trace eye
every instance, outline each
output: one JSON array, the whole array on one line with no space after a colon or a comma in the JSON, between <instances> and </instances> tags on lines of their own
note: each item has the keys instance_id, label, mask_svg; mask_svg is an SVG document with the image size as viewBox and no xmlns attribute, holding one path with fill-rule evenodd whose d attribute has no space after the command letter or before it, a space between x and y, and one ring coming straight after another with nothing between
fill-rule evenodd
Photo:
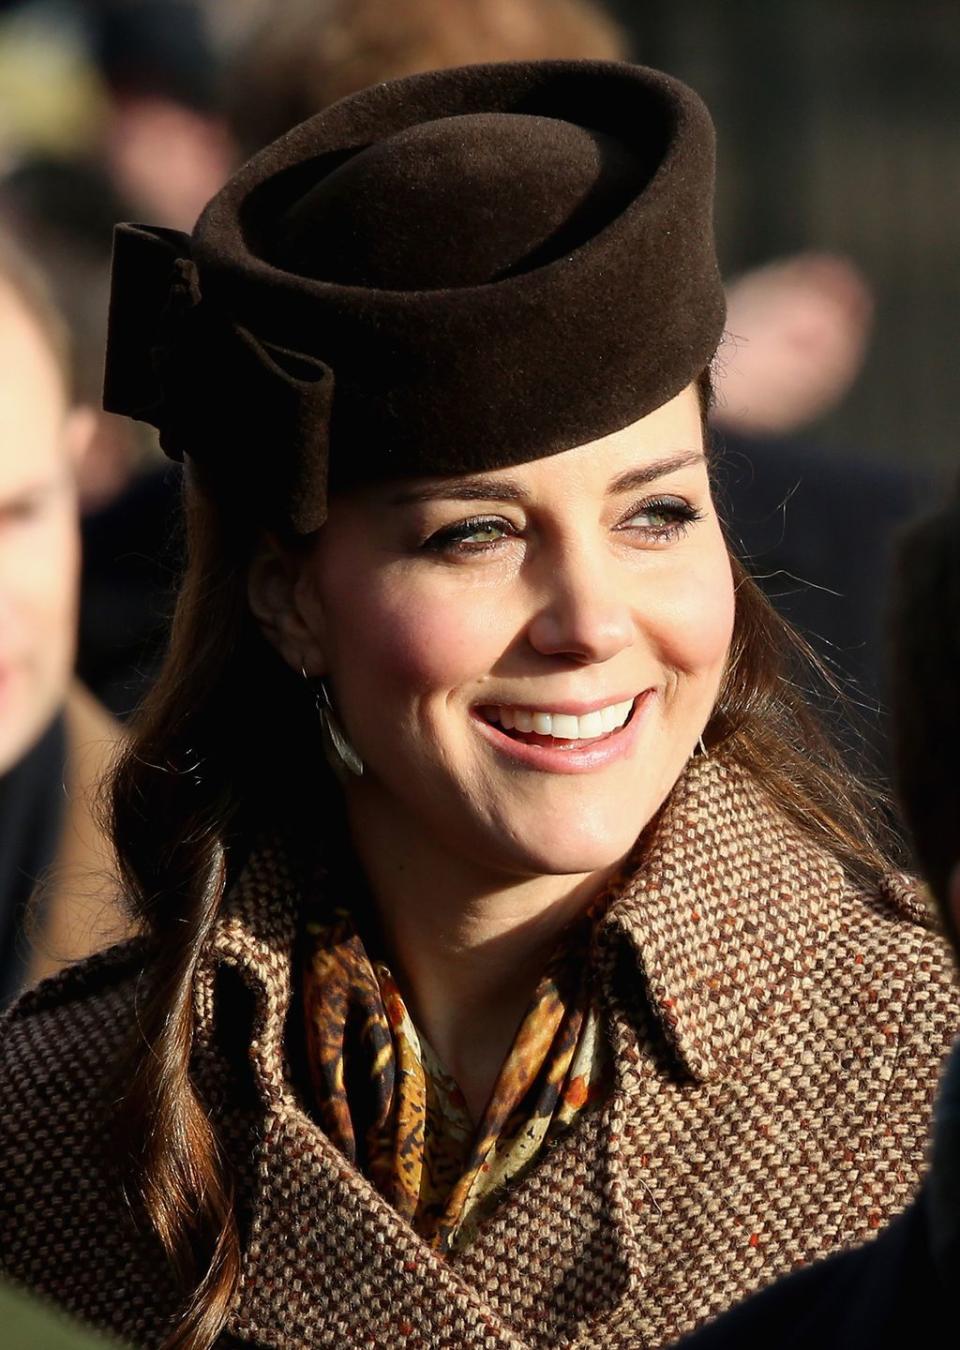
<instances>
[{"instance_id":1,"label":"eye","mask_svg":"<svg viewBox=\"0 0 960 1350\"><path fill-rule=\"evenodd\" d=\"M18 499L0 506L0 525L29 524L40 517L44 503L40 497L32 496L28 498Z\"/></svg>"},{"instance_id":2,"label":"eye","mask_svg":"<svg viewBox=\"0 0 960 1350\"><path fill-rule=\"evenodd\" d=\"M687 499L671 496L660 496L645 501L635 506L621 522L618 529L638 532L647 538L659 542L665 542L683 535L691 525L703 519L703 515Z\"/></svg>"},{"instance_id":3,"label":"eye","mask_svg":"<svg viewBox=\"0 0 960 1350\"><path fill-rule=\"evenodd\" d=\"M473 517L442 528L429 537L422 546L426 550L437 552L463 553L480 552L495 546L500 540L515 533L515 529L508 521L498 517Z\"/></svg>"}]
</instances>

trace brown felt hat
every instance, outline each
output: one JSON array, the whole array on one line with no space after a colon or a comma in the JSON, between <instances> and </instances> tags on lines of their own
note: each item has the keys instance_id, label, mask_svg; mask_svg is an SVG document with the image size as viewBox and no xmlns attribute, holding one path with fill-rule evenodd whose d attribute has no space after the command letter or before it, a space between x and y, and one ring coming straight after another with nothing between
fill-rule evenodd
<instances>
[{"instance_id":1,"label":"brown felt hat","mask_svg":"<svg viewBox=\"0 0 960 1350\"><path fill-rule=\"evenodd\" d=\"M674 78L637 66L613 62L547 61L462 67L380 84L336 103L248 161L208 205L192 234L138 225L117 227L104 407L154 423L167 454L203 463L221 488L271 522L308 532L324 523L328 489L396 477L487 470L554 454L620 429L671 399L707 366L720 339L725 311L712 234L714 136L708 113L697 96Z\"/></svg>"}]
</instances>

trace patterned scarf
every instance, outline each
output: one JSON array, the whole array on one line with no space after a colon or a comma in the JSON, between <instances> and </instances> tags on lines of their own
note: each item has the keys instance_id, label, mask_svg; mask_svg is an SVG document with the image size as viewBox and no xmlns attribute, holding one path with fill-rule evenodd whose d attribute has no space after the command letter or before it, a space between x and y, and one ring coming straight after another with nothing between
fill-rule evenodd
<instances>
[{"instance_id":1,"label":"patterned scarf","mask_svg":"<svg viewBox=\"0 0 960 1350\"><path fill-rule=\"evenodd\" d=\"M478 1125L474 1127L459 1089L413 1023L387 964L370 958L350 912L342 907L309 921L304 980L306 1046L317 1118L328 1136L432 1248L444 1253L467 1245L506 1187L584 1110L604 1096L610 1080L610 1056L591 997L589 948L600 901L566 928L539 983Z\"/></svg>"}]
</instances>

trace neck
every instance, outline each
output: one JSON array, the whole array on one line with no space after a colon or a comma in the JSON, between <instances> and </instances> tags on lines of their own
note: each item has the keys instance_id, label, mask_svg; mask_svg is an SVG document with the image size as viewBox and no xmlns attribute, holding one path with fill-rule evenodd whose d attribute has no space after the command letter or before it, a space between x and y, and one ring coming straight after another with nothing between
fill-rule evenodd
<instances>
[{"instance_id":1,"label":"neck","mask_svg":"<svg viewBox=\"0 0 960 1350\"><path fill-rule=\"evenodd\" d=\"M350 802L350 827L355 849L371 888L390 962L416 1025L462 1091L474 1121L479 1118L562 928L598 891L610 874L510 876L459 856L417 833L414 824L394 811L380 811L367 798Z\"/></svg>"}]
</instances>

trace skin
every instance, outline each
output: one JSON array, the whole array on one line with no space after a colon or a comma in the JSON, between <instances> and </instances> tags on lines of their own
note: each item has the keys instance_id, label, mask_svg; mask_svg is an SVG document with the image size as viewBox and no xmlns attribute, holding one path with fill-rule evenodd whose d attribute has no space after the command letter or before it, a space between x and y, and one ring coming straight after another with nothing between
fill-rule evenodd
<instances>
[{"instance_id":1,"label":"skin","mask_svg":"<svg viewBox=\"0 0 960 1350\"><path fill-rule=\"evenodd\" d=\"M711 500L696 390L692 386L649 416L617 433L546 459L472 477L387 484L333 500L328 521L304 550L294 554L267 539L250 571L250 601L264 631L293 668L328 679L345 731L365 763L365 773L346 786L353 841L377 902L390 954L418 1024L479 1114L559 929L623 860L678 778L711 714L727 658L735 614L729 557ZM570 700L603 704L642 694L642 715L624 753L577 774L518 763L486 734L477 710L488 705L549 708ZM483 497L458 501L465 489Z\"/></svg>"},{"instance_id":2,"label":"skin","mask_svg":"<svg viewBox=\"0 0 960 1350\"><path fill-rule=\"evenodd\" d=\"M65 699L74 661L79 563L79 541L75 481L76 468L93 431L93 417L88 409L69 410L62 372L39 325L9 286L0 281L0 774L9 771L41 737Z\"/></svg>"}]
</instances>

